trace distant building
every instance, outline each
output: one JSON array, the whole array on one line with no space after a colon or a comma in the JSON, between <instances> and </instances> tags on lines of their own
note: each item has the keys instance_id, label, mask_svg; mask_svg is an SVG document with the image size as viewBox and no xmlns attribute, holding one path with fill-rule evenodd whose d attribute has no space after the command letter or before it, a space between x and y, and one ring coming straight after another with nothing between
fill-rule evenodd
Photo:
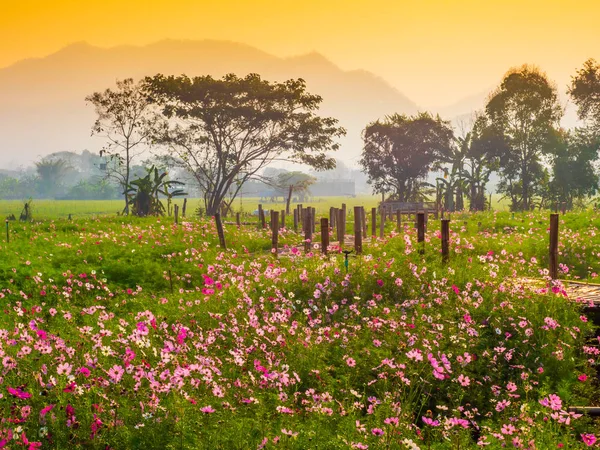
<instances>
[{"instance_id":1,"label":"distant building","mask_svg":"<svg viewBox=\"0 0 600 450\"><path fill-rule=\"evenodd\" d=\"M309 190L312 196L317 197L340 196L350 196L354 197L356 195L355 186L355 180L331 179L333 180L320 180L310 186Z\"/></svg>"}]
</instances>

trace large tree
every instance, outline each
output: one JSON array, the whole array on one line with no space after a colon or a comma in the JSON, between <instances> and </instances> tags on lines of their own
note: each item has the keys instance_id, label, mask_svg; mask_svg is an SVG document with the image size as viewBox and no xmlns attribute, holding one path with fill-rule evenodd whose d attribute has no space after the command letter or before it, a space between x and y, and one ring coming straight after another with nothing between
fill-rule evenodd
<instances>
[{"instance_id":1,"label":"large tree","mask_svg":"<svg viewBox=\"0 0 600 450\"><path fill-rule=\"evenodd\" d=\"M96 92L86 98L86 101L94 105L97 114L97 118L92 128L92 133L107 138L107 143L101 154L106 154L110 159L106 166L107 176L119 183L122 188L125 201L124 213L129 214L129 204L126 193L132 177L132 171L133 161L145 151L148 137L151 132L153 122L151 109L140 83L135 83L133 79L127 79L117 82L116 89L107 89L103 92Z\"/></svg>"},{"instance_id":2,"label":"large tree","mask_svg":"<svg viewBox=\"0 0 600 450\"><path fill-rule=\"evenodd\" d=\"M579 118L586 121L588 125L596 133L600 132L600 65L593 59L589 59L572 79L568 92L571 98L578 108L578 114Z\"/></svg>"},{"instance_id":3,"label":"large tree","mask_svg":"<svg viewBox=\"0 0 600 450\"><path fill-rule=\"evenodd\" d=\"M320 170L332 169L336 162L325 153L339 149L339 144L334 140L346 133L337 124L336 118L319 117L316 113L322 100L320 96L309 94L302 79L276 83L263 80L258 74L251 74L243 78L230 74L220 79L204 76L192 78L157 75L145 80L145 87L151 99L161 110L164 120L154 135L154 142L163 145L193 174L204 193L205 211L209 215L216 213L223 202L229 207L244 183L272 162L280 160L303 163Z\"/></svg>"},{"instance_id":4,"label":"large tree","mask_svg":"<svg viewBox=\"0 0 600 450\"><path fill-rule=\"evenodd\" d=\"M40 186L39 187L43 196L51 198L55 197L60 192L64 186L64 181L67 176L74 171L73 167L64 159L60 158L56 159L50 158L45 158L35 163L37 173Z\"/></svg>"},{"instance_id":5,"label":"large tree","mask_svg":"<svg viewBox=\"0 0 600 450\"><path fill-rule=\"evenodd\" d=\"M594 168L594 164L598 159L598 151L600 144L598 136L585 128L578 128L568 132L560 132L559 143L555 148L551 155L553 178L550 184L550 192L554 200L560 203L564 202L567 208L572 208L576 200L591 196L597 192L599 180Z\"/></svg>"},{"instance_id":6,"label":"large tree","mask_svg":"<svg viewBox=\"0 0 600 450\"><path fill-rule=\"evenodd\" d=\"M422 198L424 183L434 164L441 160L447 160L452 148L453 132L448 122L442 121L439 116L434 118L429 113L421 113L411 117L405 115L395 114L368 124L363 132L364 147L360 163L367 175L369 182L377 193L388 194L400 201L414 201Z\"/></svg>"},{"instance_id":7,"label":"large tree","mask_svg":"<svg viewBox=\"0 0 600 450\"><path fill-rule=\"evenodd\" d=\"M492 93L486 106L486 114L493 131L505 142L500 148L500 168L501 182L498 189L511 196L513 209L530 209L536 185L544 178L544 171L541 158L556 145L556 133L563 110L558 101L556 88L540 70L526 65L509 71L498 88Z\"/></svg>"}]
</instances>

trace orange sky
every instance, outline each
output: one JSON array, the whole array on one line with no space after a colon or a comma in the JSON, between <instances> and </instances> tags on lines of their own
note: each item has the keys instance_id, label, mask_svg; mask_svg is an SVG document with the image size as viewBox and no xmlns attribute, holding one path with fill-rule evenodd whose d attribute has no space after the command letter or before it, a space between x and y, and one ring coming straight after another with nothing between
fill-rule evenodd
<instances>
[{"instance_id":1,"label":"orange sky","mask_svg":"<svg viewBox=\"0 0 600 450\"><path fill-rule=\"evenodd\" d=\"M95 45L106 47L122 44L142 45L166 38L183 39L224 39L243 42L279 56L286 56L317 50L345 69L363 68L380 75L420 105L426 107L443 106L494 86L509 67L527 62L539 65L562 87L589 56L600 59L600 1L518 0L372 0L368 1L354 0L243 0L102 0L0 0L0 68L27 57L45 56L73 42L83 40Z\"/></svg>"}]
</instances>

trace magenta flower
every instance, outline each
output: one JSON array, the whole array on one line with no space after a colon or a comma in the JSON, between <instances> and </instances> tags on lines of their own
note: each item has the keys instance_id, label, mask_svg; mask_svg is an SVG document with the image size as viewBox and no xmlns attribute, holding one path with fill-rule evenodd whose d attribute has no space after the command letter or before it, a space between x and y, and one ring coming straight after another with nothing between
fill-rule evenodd
<instances>
[{"instance_id":1,"label":"magenta flower","mask_svg":"<svg viewBox=\"0 0 600 450\"><path fill-rule=\"evenodd\" d=\"M585 434L581 434L582 439L584 443L588 446L592 446L596 443L597 439L594 434L589 434L583 433Z\"/></svg>"},{"instance_id":2,"label":"magenta flower","mask_svg":"<svg viewBox=\"0 0 600 450\"><path fill-rule=\"evenodd\" d=\"M26 399L31 398L31 394L24 391L20 388L16 388L16 389L9 387L7 389L8 393L20 399Z\"/></svg>"}]
</instances>

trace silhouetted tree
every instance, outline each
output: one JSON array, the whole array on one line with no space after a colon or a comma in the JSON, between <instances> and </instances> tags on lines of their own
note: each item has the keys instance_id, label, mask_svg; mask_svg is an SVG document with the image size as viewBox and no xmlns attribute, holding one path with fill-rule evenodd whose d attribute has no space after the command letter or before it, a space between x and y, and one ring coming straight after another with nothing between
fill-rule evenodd
<instances>
[{"instance_id":1,"label":"silhouetted tree","mask_svg":"<svg viewBox=\"0 0 600 450\"><path fill-rule=\"evenodd\" d=\"M35 164L40 186L40 191L44 196L51 197L55 197L56 195L63 186L63 179L74 169L63 159L49 159L45 158L35 163Z\"/></svg>"},{"instance_id":2,"label":"silhouetted tree","mask_svg":"<svg viewBox=\"0 0 600 450\"><path fill-rule=\"evenodd\" d=\"M541 157L555 145L556 131L563 112L558 102L556 87L548 79L545 74L535 68L526 65L519 68L510 70L505 76L501 84L491 95L486 106L486 114L495 133L503 138L505 145L501 146L500 161L500 174L502 178L498 190L510 196L513 209L530 209L535 188L544 177L544 170L541 164Z\"/></svg>"},{"instance_id":3,"label":"silhouetted tree","mask_svg":"<svg viewBox=\"0 0 600 450\"><path fill-rule=\"evenodd\" d=\"M600 65L593 59L589 59L572 79L568 92L572 100L578 106L578 115L580 119L585 120L588 124L596 133L600 132Z\"/></svg>"},{"instance_id":4,"label":"silhouetted tree","mask_svg":"<svg viewBox=\"0 0 600 450\"><path fill-rule=\"evenodd\" d=\"M92 128L92 134L97 134L103 136L107 139L107 145L101 152L111 157L111 163L107 164L107 175L116 180L123 189L125 200L124 214L129 214L129 204L127 199L126 190L129 185L131 177L132 161L146 150L144 146L151 131L153 122L151 111L146 96L142 90L140 83L135 83L132 78L117 82L116 90L108 89L103 92L96 92L85 99L94 105L97 114L97 118Z\"/></svg>"},{"instance_id":5,"label":"silhouetted tree","mask_svg":"<svg viewBox=\"0 0 600 450\"><path fill-rule=\"evenodd\" d=\"M319 117L316 113L322 100L320 96L308 94L304 80L289 80L283 83L270 83L254 73L243 78L230 74L220 79L205 76L192 78L157 75L145 80L145 86L152 99L161 109L165 120L155 134L155 142L163 145L186 165L204 191L205 212L213 216L229 192L233 192L226 202L229 208L244 183L273 161L281 160L303 163L320 170L334 168L334 160L325 154L329 151L337 150L339 146L334 139L345 134L345 130L337 125L337 119Z\"/></svg>"},{"instance_id":6,"label":"silhouetted tree","mask_svg":"<svg viewBox=\"0 0 600 450\"><path fill-rule=\"evenodd\" d=\"M599 178L594 169L594 162L598 160L598 150L600 146L600 142L597 135L586 129L579 128L568 132L562 132L559 137L560 141L552 153L551 158L553 174L553 178L550 184L550 192L553 199L560 203L564 202L569 209L573 207L575 200L595 195L598 189Z\"/></svg>"},{"instance_id":7,"label":"silhouetted tree","mask_svg":"<svg viewBox=\"0 0 600 450\"><path fill-rule=\"evenodd\" d=\"M447 160L452 146L453 132L448 122L442 121L439 116L435 118L427 113L422 113L412 117L404 115L395 114L368 124L363 133L364 146L360 163L368 177L369 182L377 193L388 193L400 201L410 201L422 198L422 191L428 174L435 163L441 160Z\"/></svg>"}]
</instances>

